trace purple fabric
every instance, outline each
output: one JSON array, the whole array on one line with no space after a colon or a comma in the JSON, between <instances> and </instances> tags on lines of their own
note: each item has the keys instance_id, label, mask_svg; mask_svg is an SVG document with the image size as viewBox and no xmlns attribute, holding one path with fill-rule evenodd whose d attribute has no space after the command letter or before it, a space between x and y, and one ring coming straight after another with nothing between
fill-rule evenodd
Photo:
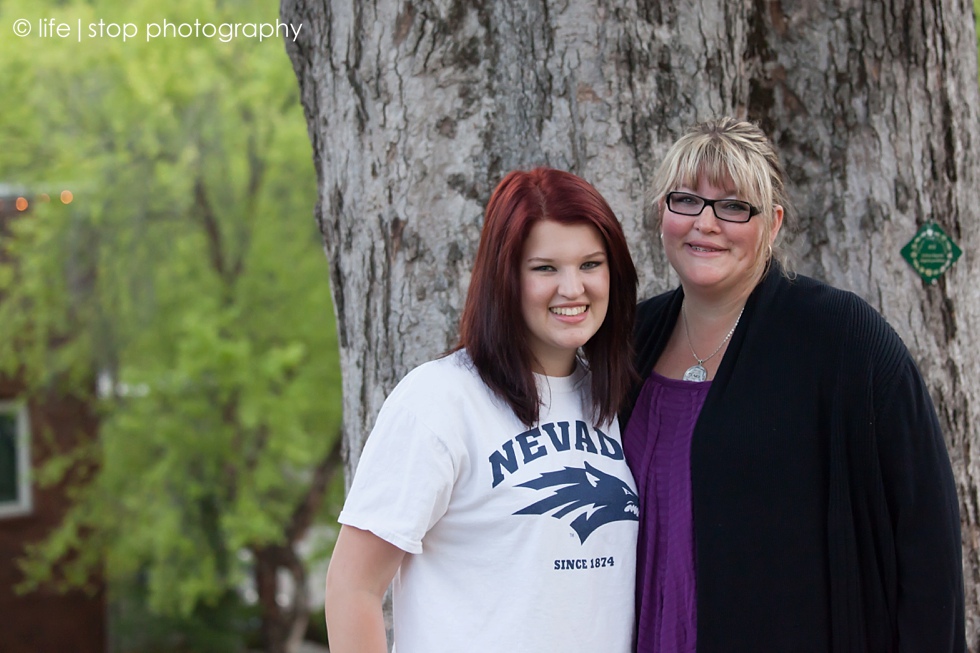
<instances>
[{"instance_id":1,"label":"purple fabric","mask_svg":"<svg viewBox=\"0 0 980 653\"><path fill-rule=\"evenodd\" d=\"M670 379L653 372L644 384L624 435L624 451L638 487L640 503L640 524L637 558L637 653L694 653L696 645L696 579L691 488L690 455L693 430L711 384Z\"/></svg>"}]
</instances>

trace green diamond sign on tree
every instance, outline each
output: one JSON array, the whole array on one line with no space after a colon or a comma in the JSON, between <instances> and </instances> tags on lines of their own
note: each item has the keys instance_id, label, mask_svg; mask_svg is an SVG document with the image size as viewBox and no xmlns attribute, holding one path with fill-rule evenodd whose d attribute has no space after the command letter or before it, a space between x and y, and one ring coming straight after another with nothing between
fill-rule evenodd
<instances>
[{"instance_id":1,"label":"green diamond sign on tree","mask_svg":"<svg viewBox=\"0 0 980 653\"><path fill-rule=\"evenodd\" d=\"M901 250L901 254L916 271L925 282L934 283L946 272L961 255L962 251L936 223L928 223L923 225L909 243Z\"/></svg>"}]
</instances>

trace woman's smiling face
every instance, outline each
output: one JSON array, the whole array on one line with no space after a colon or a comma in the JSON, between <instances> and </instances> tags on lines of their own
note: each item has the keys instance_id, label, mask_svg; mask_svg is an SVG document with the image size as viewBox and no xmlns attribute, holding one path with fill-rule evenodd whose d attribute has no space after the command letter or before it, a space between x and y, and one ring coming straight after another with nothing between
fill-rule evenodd
<instances>
[{"instance_id":1,"label":"woman's smiling face","mask_svg":"<svg viewBox=\"0 0 980 653\"><path fill-rule=\"evenodd\" d=\"M719 220L712 207L706 205L698 217L674 213L664 204L661 225L666 256L680 278L686 293L697 292L708 295L723 295L731 292L738 293L755 286L763 270L770 242L764 242L764 225L762 216L755 216L745 223L736 223ZM682 185L672 190L691 193L710 200L723 199L746 200L736 193L730 182L721 187L713 185L702 176L694 188ZM782 221L782 207L775 207L774 223L771 238L775 238Z\"/></svg>"},{"instance_id":2,"label":"woman's smiling face","mask_svg":"<svg viewBox=\"0 0 980 653\"><path fill-rule=\"evenodd\" d=\"M524 245L520 272L522 312L528 333L528 341L534 360L533 370L550 376L564 376L573 372L575 354L599 329L605 318L609 300L610 275L604 243L598 230L589 223L565 225L548 219L535 222Z\"/></svg>"}]
</instances>

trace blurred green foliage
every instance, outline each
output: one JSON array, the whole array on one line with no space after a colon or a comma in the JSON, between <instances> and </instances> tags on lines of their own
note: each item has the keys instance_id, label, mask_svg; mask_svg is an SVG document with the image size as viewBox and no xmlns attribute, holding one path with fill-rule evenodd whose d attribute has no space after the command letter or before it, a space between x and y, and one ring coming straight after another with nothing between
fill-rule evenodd
<instances>
[{"instance_id":1,"label":"blurred green foliage","mask_svg":"<svg viewBox=\"0 0 980 653\"><path fill-rule=\"evenodd\" d=\"M111 650L117 653L232 653L244 650L254 651L262 649L260 633L260 609L258 605L245 603L239 596L231 592L218 602L200 606L193 615L164 614L148 611L144 584L134 583L114 587L115 598L111 607Z\"/></svg>"},{"instance_id":2,"label":"blurred green foliage","mask_svg":"<svg viewBox=\"0 0 980 653\"><path fill-rule=\"evenodd\" d=\"M255 0L134 0L6 0L0 7L0 79L5 99L0 121L0 181L22 185L33 193L32 210L15 220L0 246L8 258L0 267L0 373L21 376L31 393L71 393L96 403L101 426L97 445L56 459L37 473L41 483L55 483L90 460L100 463L94 482L73 489L74 508L47 541L32 549L23 567L31 580L81 585L102 565L110 583L125 585L141 577L147 606L156 613L187 616L222 602L249 572L239 551L283 541L285 524L309 490L313 468L326 457L339 436L341 406L339 362L326 259L312 216L316 187L304 116L282 39L160 38L147 42L145 28L149 22L276 23L277 4ZM130 39L90 36L86 26L99 22L136 24L140 34ZM39 21L51 18L70 26L70 37L40 37ZM17 39L9 32L18 17L32 21L32 35ZM73 191L74 201L64 205L57 196L63 188Z\"/></svg>"}]
</instances>

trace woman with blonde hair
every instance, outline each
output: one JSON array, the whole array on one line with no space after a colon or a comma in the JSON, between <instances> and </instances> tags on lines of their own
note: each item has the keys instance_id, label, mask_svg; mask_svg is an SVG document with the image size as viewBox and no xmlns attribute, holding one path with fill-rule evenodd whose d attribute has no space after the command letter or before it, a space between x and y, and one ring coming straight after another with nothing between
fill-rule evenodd
<instances>
[{"instance_id":1,"label":"woman with blonde hair","mask_svg":"<svg viewBox=\"0 0 980 653\"><path fill-rule=\"evenodd\" d=\"M724 117L695 126L672 146L653 181L650 201L667 259L679 277L680 287L639 304L635 340L641 383L634 391L622 440L640 495L641 517L637 562L638 652L923 652L965 651L964 606L958 503L945 444L934 409L918 369L901 340L877 312L857 296L789 271L780 261L780 239L788 209L783 169L771 142L755 124Z\"/></svg>"}]
</instances>

